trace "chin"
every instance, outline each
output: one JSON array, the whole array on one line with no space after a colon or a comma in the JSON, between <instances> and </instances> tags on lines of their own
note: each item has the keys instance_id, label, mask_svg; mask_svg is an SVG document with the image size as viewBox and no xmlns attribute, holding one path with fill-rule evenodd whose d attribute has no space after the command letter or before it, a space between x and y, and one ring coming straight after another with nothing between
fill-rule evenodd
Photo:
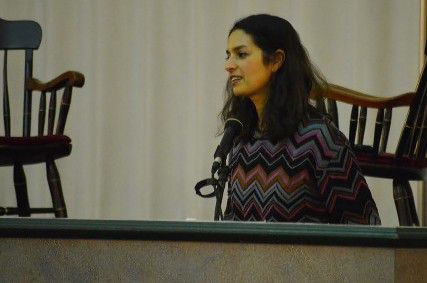
<instances>
[{"instance_id":1,"label":"chin","mask_svg":"<svg viewBox=\"0 0 427 283\"><path fill-rule=\"evenodd\" d=\"M236 96L242 97L249 96L249 94L241 91L235 90L233 90L233 95Z\"/></svg>"}]
</instances>

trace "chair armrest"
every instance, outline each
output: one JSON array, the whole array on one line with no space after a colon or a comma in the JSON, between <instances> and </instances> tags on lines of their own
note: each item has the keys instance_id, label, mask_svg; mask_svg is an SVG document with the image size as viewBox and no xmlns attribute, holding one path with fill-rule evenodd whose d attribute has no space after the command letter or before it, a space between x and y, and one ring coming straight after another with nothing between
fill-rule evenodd
<instances>
[{"instance_id":1,"label":"chair armrest","mask_svg":"<svg viewBox=\"0 0 427 283\"><path fill-rule=\"evenodd\" d=\"M369 95L346 88L338 85L330 84L327 90L323 92L312 92L309 97L314 99L319 96L337 101L343 102L349 104L365 107L381 109L385 108L389 108L403 106L409 106L416 93L414 92L410 92L400 95L392 97L381 97L373 96Z\"/></svg>"},{"instance_id":2,"label":"chair armrest","mask_svg":"<svg viewBox=\"0 0 427 283\"><path fill-rule=\"evenodd\" d=\"M81 88L84 84L85 80L84 75L78 72L73 71L69 71L60 75L54 79L48 82L44 83L34 78L27 79L26 84L27 89L48 92L57 90L62 88L68 85L68 86L77 87Z\"/></svg>"}]
</instances>

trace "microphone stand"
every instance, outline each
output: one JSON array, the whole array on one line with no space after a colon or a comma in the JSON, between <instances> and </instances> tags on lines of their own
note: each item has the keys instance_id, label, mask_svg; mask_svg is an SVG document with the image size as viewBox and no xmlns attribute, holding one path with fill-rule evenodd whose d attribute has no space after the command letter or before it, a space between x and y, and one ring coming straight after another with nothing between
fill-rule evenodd
<instances>
[{"instance_id":1,"label":"microphone stand","mask_svg":"<svg viewBox=\"0 0 427 283\"><path fill-rule=\"evenodd\" d=\"M229 166L227 166L227 156L232 149L234 139L239 135L243 128L243 125L241 121L233 117L232 117L225 120L224 133L222 139L214 154L214 161L211 172L211 178L200 181L196 184L195 189L197 195L206 198L216 196L216 202L214 216L214 221L223 220L224 218L221 207L223 194L230 170ZM201 188L212 184L214 191L209 194L204 194L201 192ZM215 174L218 174L218 179L215 179Z\"/></svg>"},{"instance_id":2,"label":"microphone stand","mask_svg":"<svg viewBox=\"0 0 427 283\"><path fill-rule=\"evenodd\" d=\"M228 165L221 165L218 170L218 178L217 182L214 182L214 190L216 198L216 202L214 215L214 219L215 221L222 220L224 219L224 215L223 215L221 206L222 204L223 194L230 170ZM214 179L214 173L211 178Z\"/></svg>"},{"instance_id":3,"label":"microphone stand","mask_svg":"<svg viewBox=\"0 0 427 283\"><path fill-rule=\"evenodd\" d=\"M223 193L229 176L230 169L228 165L220 163L216 168L212 169L211 178L205 179L198 182L195 186L195 191L197 195L204 198L208 198L215 197L216 201L214 215L214 221L224 220L224 216L221 208L222 204ZM202 192L202 188L206 187L211 186L213 187L213 192L209 193ZM217 174L218 178L215 178L215 174Z\"/></svg>"}]
</instances>

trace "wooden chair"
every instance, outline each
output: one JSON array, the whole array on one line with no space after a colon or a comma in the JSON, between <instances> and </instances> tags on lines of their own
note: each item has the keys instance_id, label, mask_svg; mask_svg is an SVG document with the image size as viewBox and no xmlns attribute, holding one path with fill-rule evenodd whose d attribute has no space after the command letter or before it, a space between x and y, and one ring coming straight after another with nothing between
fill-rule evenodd
<instances>
[{"instance_id":1,"label":"wooden chair","mask_svg":"<svg viewBox=\"0 0 427 283\"><path fill-rule=\"evenodd\" d=\"M337 107L337 101L352 105L349 129L349 140L354 149L358 161L364 174L368 176L391 179L393 180L393 194L400 225L410 226L414 225L419 226L419 222L409 181L412 180L425 181L427 176L427 161L426 157L427 145L427 71L425 66L415 93L411 92L393 97L378 97L372 96L335 85L330 85L329 89L323 92L313 92L311 98L316 101L317 108L329 115L338 128L339 126ZM387 145L393 109L403 106L409 106L408 114L396 150L394 154L387 152ZM372 144L368 145L364 144L366 120L368 107L377 111Z\"/></svg>"},{"instance_id":2,"label":"wooden chair","mask_svg":"<svg viewBox=\"0 0 427 283\"><path fill-rule=\"evenodd\" d=\"M69 71L46 83L41 82L33 77L33 50L38 49L41 41L42 32L39 24L33 21L7 21L0 18L0 50L4 50L3 81L3 102L4 136L0 136L0 166L13 166L15 191L17 200L17 207L0 207L0 215L10 215L29 216L33 213L54 213L56 217L67 217L67 212L58 171L55 163L56 159L69 155L71 151L71 139L63 134L71 99L73 87L82 87L84 83L84 77L81 73ZM23 124L23 135L18 137L11 136L11 113L9 104L8 71L7 67L9 50L20 50L25 51L25 58ZM47 176L53 207L49 208L30 208L23 165L36 163L46 163ZM31 136L32 100L36 90L40 95L38 118L38 131L37 136ZM62 94L62 98L58 118L55 124L57 96ZM45 132L46 100L47 93L49 96L49 105L47 128Z\"/></svg>"}]
</instances>

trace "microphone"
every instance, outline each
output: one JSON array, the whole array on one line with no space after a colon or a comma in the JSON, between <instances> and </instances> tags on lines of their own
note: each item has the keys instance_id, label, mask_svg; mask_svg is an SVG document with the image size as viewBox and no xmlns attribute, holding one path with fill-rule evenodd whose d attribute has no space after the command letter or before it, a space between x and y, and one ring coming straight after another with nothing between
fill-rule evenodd
<instances>
[{"instance_id":1,"label":"microphone","mask_svg":"<svg viewBox=\"0 0 427 283\"><path fill-rule=\"evenodd\" d=\"M224 128L224 133L221 141L216 150L214 154L214 161L212 167L212 175L214 175L222 164L224 162L225 162L228 154L231 150L233 143L234 139L241 133L243 126L242 122L235 118L230 118L226 120Z\"/></svg>"}]
</instances>

